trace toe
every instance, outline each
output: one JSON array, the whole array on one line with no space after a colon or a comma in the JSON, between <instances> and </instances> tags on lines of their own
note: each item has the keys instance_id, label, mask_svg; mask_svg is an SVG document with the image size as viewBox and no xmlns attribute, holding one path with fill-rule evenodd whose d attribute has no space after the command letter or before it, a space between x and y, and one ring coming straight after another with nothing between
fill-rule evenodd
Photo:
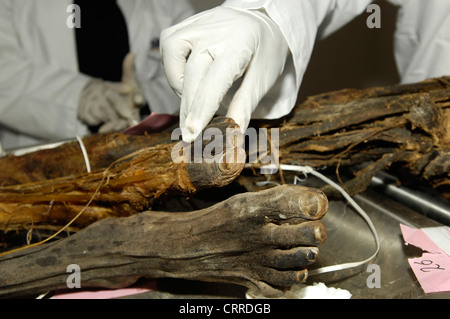
<instances>
[{"instance_id":1,"label":"toe","mask_svg":"<svg viewBox=\"0 0 450 319\"><path fill-rule=\"evenodd\" d=\"M323 217L328 210L328 201L326 195L321 191L317 189L309 188L299 194L298 199L298 206L301 215L308 219L319 219Z\"/></svg>"},{"instance_id":2,"label":"toe","mask_svg":"<svg viewBox=\"0 0 450 319\"><path fill-rule=\"evenodd\" d=\"M325 225L319 221L312 221L294 225L281 224L283 225L269 224L265 225L263 232L264 236L263 240L268 244L274 245L278 247L314 246L315 246L324 242L327 236L327 231Z\"/></svg>"},{"instance_id":3,"label":"toe","mask_svg":"<svg viewBox=\"0 0 450 319\"><path fill-rule=\"evenodd\" d=\"M261 274L262 280L266 282L271 285L281 287L290 287L296 284L301 283L306 281L308 273L306 269L296 271L294 270L283 271L277 270L270 268L266 268Z\"/></svg>"},{"instance_id":4,"label":"toe","mask_svg":"<svg viewBox=\"0 0 450 319\"><path fill-rule=\"evenodd\" d=\"M297 247L292 249L284 250L273 250L267 253L263 262L265 266L270 267L277 269L301 269L313 263L317 260L318 253L319 251L317 247Z\"/></svg>"},{"instance_id":5,"label":"toe","mask_svg":"<svg viewBox=\"0 0 450 319\"><path fill-rule=\"evenodd\" d=\"M326 196L321 190L297 185L282 185L263 191L254 194L257 198L253 201L260 206L260 211L267 213L267 215L275 220L295 218L301 218L307 220L317 220L323 217L328 210L328 200Z\"/></svg>"}]
</instances>

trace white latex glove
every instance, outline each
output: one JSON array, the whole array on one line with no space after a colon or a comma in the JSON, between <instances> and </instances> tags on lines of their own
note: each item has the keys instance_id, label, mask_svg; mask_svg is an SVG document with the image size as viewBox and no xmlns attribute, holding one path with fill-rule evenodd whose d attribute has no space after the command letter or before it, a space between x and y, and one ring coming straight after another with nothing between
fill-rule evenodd
<instances>
[{"instance_id":1,"label":"white latex glove","mask_svg":"<svg viewBox=\"0 0 450 319\"><path fill-rule=\"evenodd\" d=\"M99 133L105 133L122 130L139 122L139 109L145 102L134 75L134 55L129 54L124 58L123 69L123 77L122 82L118 83L106 81L99 79L93 79L89 81L83 90L78 108L78 117L87 124L93 126L104 124L99 128Z\"/></svg>"},{"instance_id":2,"label":"white latex glove","mask_svg":"<svg viewBox=\"0 0 450 319\"><path fill-rule=\"evenodd\" d=\"M279 28L264 12L223 7L217 7L211 10L203 12L163 31L161 35L161 53L166 75L171 86L181 98L180 117L180 125L185 143L193 141L214 116L225 96L235 81L242 76L242 82L231 100L226 116L232 118L240 127L244 133L247 128L252 114L258 104L274 84L283 71L289 51L286 41Z\"/></svg>"},{"instance_id":3,"label":"white latex glove","mask_svg":"<svg viewBox=\"0 0 450 319\"><path fill-rule=\"evenodd\" d=\"M135 72L135 55L132 53L128 53L123 62L123 68L122 83L127 85L121 88L125 91L128 85L128 90L127 92L130 96L134 105L137 107L142 107L145 103L145 99L143 94L141 91Z\"/></svg>"}]
</instances>

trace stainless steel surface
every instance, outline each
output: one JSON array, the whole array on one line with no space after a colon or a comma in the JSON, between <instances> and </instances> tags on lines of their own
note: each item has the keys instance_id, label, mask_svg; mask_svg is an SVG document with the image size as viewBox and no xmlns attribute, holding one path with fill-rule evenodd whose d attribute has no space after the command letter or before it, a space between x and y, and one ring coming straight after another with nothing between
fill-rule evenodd
<instances>
[{"instance_id":1,"label":"stainless steel surface","mask_svg":"<svg viewBox=\"0 0 450 319\"><path fill-rule=\"evenodd\" d=\"M401 187L397 186L398 182L396 178L384 172L382 172L372 179L371 187L379 192L380 192L414 210L426 216L436 220L446 225L450 225L450 202L442 198L438 194L434 194L433 191L428 189L424 190L415 190L405 187Z\"/></svg>"},{"instance_id":2,"label":"stainless steel surface","mask_svg":"<svg viewBox=\"0 0 450 319\"><path fill-rule=\"evenodd\" d=\"M324 282L329 286L348 290L356 299L365 298L390 299L399 298L403 299L418 298L450 298L450 293L443 293L426 295L423 291L408 263L408 258L421 256L422 251L416 247L405 244L399 227L400 223L416 228L437 226L442 225L373 190L368 190L364 194L355 196L355 200L367 213L376 227L381 243L380 251L373 263L380 267L380 288L369 288L367 281L372 272L368 272L366 265L354 271L343 271L309 278L307 283ZM363 260L369 257L375 249L375 241L365 221L343 202L339 201L333 201L327 214L324 219L329 234L327 240L320 248L320 255L319 260L315 267L337 264L348 262Z\"/></svg>"}]
</instances>

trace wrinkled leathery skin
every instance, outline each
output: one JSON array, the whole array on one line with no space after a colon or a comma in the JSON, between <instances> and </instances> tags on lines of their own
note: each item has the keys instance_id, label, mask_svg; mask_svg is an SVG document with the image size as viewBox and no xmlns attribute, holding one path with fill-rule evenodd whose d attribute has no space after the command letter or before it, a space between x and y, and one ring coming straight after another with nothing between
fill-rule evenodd
<instances>
[{"instance_id":1,"label":"wrinkled leathery skin","mask_svg":"<svg viewBox=\"0 0 450 319\"><path fill-rule=\"evenodd\" d=\"M307 267L316 261L319 253L318 245L324 242L328 233L321 219L328 210L328 200L321 191L297 185L282 185L264 191L239 194L210 207L192 212L174 213L150 211L124 218L109 218L95 223L69 238L39 247L32 248L0 257L0 296L10 296L41 292L65 287L67 278L66 267L70 264L77 264L81 267L83 287L103 287L116 288L126 286L141 277L159 278L166 277L232 283L244 285L254 292L267 297L276 297L281 295L284 289L305 281L307 277Z\"/></svg>"},{"instance_id":2,"label":"wrinkled leathery skin","mask_svg":"<svg viewBox=\"0 0 450 319\"><path fill-rule=\"evenodd\" d=\"M252 265L252 276L251 281L263 295L270 297L280 296L281 290L276 288L288 287L303 282L307 279L307 266L312 264L317 260L319 251L317 246L325 241L327 234L326 227L320 220L328 210L328 201L325 195L319 190L300 186L284 185L253 194L253 198L245 195L240 195L245 204L241 206L242 202L236 197L233 204L240 207L231 206L233 210L240 213L238 220L242 221L242 228L246 241L254 240L248 231L251 225L255 226L251 231L260 236L253 244L259 249L248 253L254 259L248 263Z\"/></svg>"}]
</instances>

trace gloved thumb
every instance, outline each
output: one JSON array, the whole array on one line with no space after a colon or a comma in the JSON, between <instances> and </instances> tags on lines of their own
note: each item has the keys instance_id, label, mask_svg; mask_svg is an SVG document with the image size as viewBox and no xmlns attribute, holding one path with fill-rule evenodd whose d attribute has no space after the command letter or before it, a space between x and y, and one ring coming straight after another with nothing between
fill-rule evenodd
<instances>
[{"instance_id":1,"label":"gloved thumb","mask_svg":"<svg viewBox=\"0 0 450 319\"><path fill-rule=\"evenodd\" d=\"M125 56L122 67L123 69L122 82L119 88L119 93L124 94L132 94L133 103L138 106L141 106L145 104L145 100L143 96L140 92L138 83L136 77L134 66L135 62L136 55L130 52Z\"/></svg>"},{"instance_id":2,"label":"gloved thumb","mask_svg":"<svg viewBox=\"0 0 450 319\"><path fill-rule=\"evenodd\" d=\"M135 64L135 55L132 53L128 53L125 57L123 61L122 68L122 83L126 83L128 84L135 85L136 80L135 79L134 62Z\"/></svg>"}]
</instances>

